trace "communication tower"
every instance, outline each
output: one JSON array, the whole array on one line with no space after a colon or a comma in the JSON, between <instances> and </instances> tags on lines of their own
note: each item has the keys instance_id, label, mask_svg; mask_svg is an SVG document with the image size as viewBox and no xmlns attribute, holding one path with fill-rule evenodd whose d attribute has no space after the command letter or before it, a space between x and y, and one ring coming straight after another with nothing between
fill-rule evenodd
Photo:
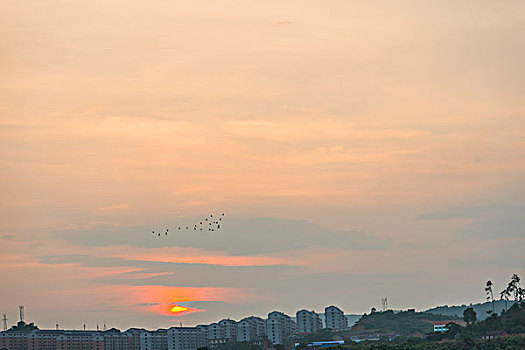
<instances>
[{"instance_id":1,"label":"communication tower","mask_svg":"<svg viewBox=\"0 0 525 350\"><path fill-rule=\"evenodd\" d=\"M23 322L24 318L24 307L22 304L20 307L19 305L20 321L21 322Z\"/></svg>"},{"instance_id":2,"label":"communication tower","mask_svg":"<svg viewBox=\"0 0 525 350\"><path fill-rule=\"evenodd\" d=\"M388 301L386 296L385 298L381 298L382 307L382 311L386 311L388 308Z\"/></svg>"}]
</instances>

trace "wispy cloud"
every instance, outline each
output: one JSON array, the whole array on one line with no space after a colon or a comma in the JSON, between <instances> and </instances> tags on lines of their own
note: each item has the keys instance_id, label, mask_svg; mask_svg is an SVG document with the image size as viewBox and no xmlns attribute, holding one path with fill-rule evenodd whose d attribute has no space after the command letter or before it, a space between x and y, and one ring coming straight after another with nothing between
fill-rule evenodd
<instances>
[{"instance_id":1,"label":"wispy cloud","mask_svg":"<svg viewBox=\"0 0 525 350\"><path fill-rule=\"evenodd\" d=\"M303 220L290 220L267 217L269 218L227 219L223 222L221 230L216 231L184 229L186 225L184 219L173 220L167 219L166 222L172 222L170 235L152 236L150 228L142 227L95 227L84 230L69 230L53 232L52 237L66 240L76 244L90 247L117 246L132 246L153 248L170 247L194 248L212 251L219 251L231 255L255 255L318 246L354 250L387 249L391 243L387 240L382 240L360 231L333 231ZM179 225L182 229L178 230Z\"/></svg>"},{"instance_id":2,"label":"wispy cloud","mask_svg":"<svg viewBox=\"0 0 525 350\"><path fill-rule=\"evenodd\" d=\"M131 207L130 204L113 204L115 205L104 206L96 208L96 211L101 213L106 212L121 211L129 209Z\"/></svg>"}]
</instances>

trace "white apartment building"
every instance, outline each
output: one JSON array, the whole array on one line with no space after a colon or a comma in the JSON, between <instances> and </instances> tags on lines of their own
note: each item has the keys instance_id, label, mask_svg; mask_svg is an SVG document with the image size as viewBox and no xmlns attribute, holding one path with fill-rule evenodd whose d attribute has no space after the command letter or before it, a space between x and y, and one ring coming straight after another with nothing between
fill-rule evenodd
<instances>
[{"instance_id":1,"label":"white apartment building","mask_svg":"<svg viewBox=\"0 0 525 350\"><path fill-rule=\"evenodd\" d=\"M123 333L119 332L106 332L103 334L104 340L104 350L129 350L133 343L133 336L127 333Z\"/></svg>"},{"instance_id":2,"label":"white apartment building","mask_svg":"<svg viewBox=\"0 0 525 350\"><path fill-rule=\"evenodd\" d=\"M330 329L341 330L346 330L348 327L348 322L345 316L343 311L337 307L333 305L325 308L325 320L326 328Z\"/></svg>"},{"instance_id":3,"label":"white apartment building","mask_svg":"<svg viewBox=\"0 0 525 350\"><path fill-rule=\"evenodd\" d=\"M266 337L266 325L264 320L258 317L251 316L243 319L237 323L237 342L250 342L259 341Z\"/></svg>"},{"instance_id":4,"label":"white apartment building","mask_svg":"<svg viewBox=\"0 0 525 350\"><path fill-rule=\"evenodd\" d=\"M322 319L318 314L313 311L301 310L296 313L297 327L298 333L313 333L318 331L323 328Z\"/></svg>"},{"instance_id":5,"label":"white apartment building","mask_svg":"<svg viewBox=\"0 0 525 350\"><path fill-rule=\"evenodd\" d=\"M135 349L141 349L140 344L141 346L141 334L145 332L147 332L147 330L139 328L130 328L124 332L124 334L128 334L131 336L132 340L132 348Z\"/></svg>"},{"instance_id":6,"label":"white apartment building","mask_svg":"<svg viewBox=\"0 0 525 350\"><path fill-rule=\"evenodd\" d=\"M228 342L236 342L237 340L237 322L233 320L228 319L224 319L218 322L222 330L225 340L226 338Z\"/></svg>"},{"instance_id":7,"label":"white apartment building","mask_svg":"<svg viewBox=\"0 0 525 350\"><path fill-rule=\"evenodd\" d=\"M208 339L208 347L213 349L219 344L230 342L237 342L237 322L233 320L228 319L224 319L216 323L211 324L207 327Z\"/></svg>"},{"instance_id":8,"label":"white apartment building","mask_svg":"<svg viewBox=\"0 0 525 350\"><path fill-rule=\"evenodd\" d=\"M267 333L268 339L271 343L276 344L284 344L286 338L296 334L297 326L295 321L289 316L281 312L277 311L274 311L268 314L268 318L266 322Z\"/></svg>"},{"instance_id":9,"label":"white apartment building","mask_svg":"<svg viewBox=\"0 0 525 350\"><path fill-rule=\"evenodd\" d=\"M147 331L140 333L140 350L164 350L168 348L168 330L164 329L160 329L153 331Z\"/></svg>"},{"instance_id":10,"label":"white apartment building","mask_svg":"<svg viewBox=\"0 0 525 350\"><path fill-rule=\"evenodd\" d=\"M198 326L196 327L173 327L168 330L168 339L167 350L195 350L201 347L207 347L207 330L205 326Z\"/></svg>"}]
</instances>

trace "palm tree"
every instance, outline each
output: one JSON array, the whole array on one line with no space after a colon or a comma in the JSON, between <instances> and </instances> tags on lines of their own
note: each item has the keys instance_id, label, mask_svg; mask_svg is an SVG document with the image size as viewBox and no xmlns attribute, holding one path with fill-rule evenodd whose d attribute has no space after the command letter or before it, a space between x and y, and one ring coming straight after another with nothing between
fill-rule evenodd
<instances>
[{"instance_id":1,"label":"palm tree","mask_svg":"<svg viewBox=\"0 0 525 350\"><path fill-rule=\"evenodd\" d=\"M523 288L518 288L518 292L519 300L520 302L524 300L525 300L525 289Z\"/></svg>"},{"instance_id":2,"label":"palm tree","mask_svg":"<svg viewBox=\"0 0 525 350\"><path fill-rule=\"evenodd\" d=\"M492 280L488 280L486 283L485 292L486 290L487 297L487 301L491 301L492 303L492 311L488 311L486 312L490 314L495 313L494 301L492 285L494 284L490 281Z\"/></svg>"},{"instance_id":3,"label":"palm tree","mask_svg":"<svg viewBox=\"0 0 525 350\"><path fill-rule=\"evenodd\" d=\"M519 276L517 274L513 274L509 283L507 287L508 292L512 295L513 293L515 303L517 303L519 298L520 298L520 289L521 289L519 285L521 280Z\"/></svg>"}]
</instances>

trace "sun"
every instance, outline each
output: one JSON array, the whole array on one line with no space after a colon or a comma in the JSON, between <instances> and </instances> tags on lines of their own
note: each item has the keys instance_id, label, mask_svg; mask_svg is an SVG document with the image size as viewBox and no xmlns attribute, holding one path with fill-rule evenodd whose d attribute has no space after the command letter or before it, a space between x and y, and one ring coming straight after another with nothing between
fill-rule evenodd
<instances>
[{"instance_id":1,"label":"sun","mask_svg":"<svg viewBox=\"0 0 525 350\"><path fill-rule=\"evenodd\" d=\"M171 308L171 312L177 314L185 312L190 310L189 308L182 306L176 305Z\"/></svg>"}]
</instances>

